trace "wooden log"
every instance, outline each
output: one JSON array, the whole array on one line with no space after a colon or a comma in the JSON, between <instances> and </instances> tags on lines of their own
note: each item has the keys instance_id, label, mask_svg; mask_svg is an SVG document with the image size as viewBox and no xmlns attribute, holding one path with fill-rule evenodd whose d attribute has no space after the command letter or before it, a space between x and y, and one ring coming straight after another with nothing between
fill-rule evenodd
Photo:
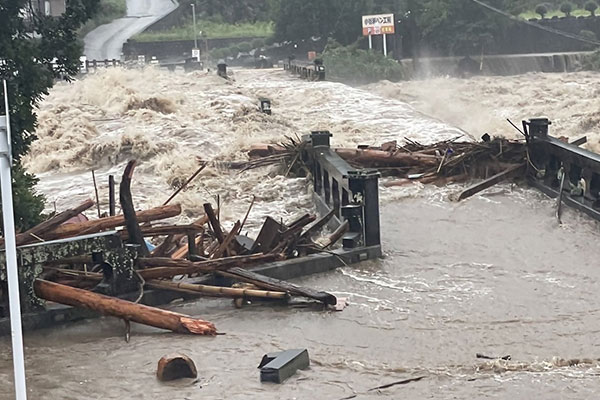
<instances>
[{"instance_id":1,"label":"wooden log","mask_svg":"<svg viewBox=\"0 0 600 400\"><path fill-rule=\"evenodd\" d=\"M138 270L138 272L144 280L170 278L180 275L189 275L201 273L210 273L242 265L246 267L262 263L279 260L281 257L275 254L254 254L247 256L237 256L205 261L195 262L181 259L177 260L168 258L144 258L138 259L139 265L147 268Z\"/></svg>"},{"instance_id":2,"label":"wooden log","mask_svg":"<svg viewBox=\"0 0 600 400\"><path fill-rule=\"evenodd\" d=\"M459 194L457 201L460 201L472 196L492 186L505 180L525 172L526 163L522 163L511 167L483 181L468 188Z\"/></svg>"},{"instance_id":3,"label":"wooden log","mask_svg":"<svg viewBox=\"0 0 600 400\"><path fill-rule=\"evenodd\" d=\"M201 232L204 228L197 225L192 224L190 225L171 225L151 227L141 227L142 235L145 237L163 236L172 235L186 235L189 233L196 233ZM123 240L129 239L129 236L127 230L120 231L120 235Z\"/></svg>"},{"instance_id":4,"label":"wooden log","mask_svg":"<svg viewBox=\"0 0 600 400\"><path fill-rule=\"evenodd\" d=\"M219 243L223 243L224 237L220 224L212 207L210 203L206 203L202 206L204 206L205 212L211 227L215 236L219 242Z\"/></svg>"},{"instance_id":5,"label":"wooden log","mask_svg":"<svg viewBox=\"0 0 600 400\"><path fill-rule=\"evenodd\" d=\"M212 323L199 319L195 319L185 315L143 305L107 296L38 279L34 285L36 295L43 299L62 304L90 309L104 315L108 315L139 323L180 333L204 335L216 335L216 328Z\"/></svg>"},{"instance_id":6,"label":"wooden log","mask_svg":"<svg viewBox=\"0 0 600 400\"><path fill-rule=\"evenodd\" d=\"M366 166L376 166L399 167L410 166L433 167L438 167L439 159L437 156L413 153L393 152L387 152L378 150L364 149L345 149L339 148L335 150L338 155L347 161Z\"/></svg>"},{"instance_id":7,"label":"wooden log","mask_svg":"<svg viewBox=\"0 0 600 400\"><path fill-rule=\"evenodd\" d=\"M104 218L96 220L92 220L73 224L61 225L45 235L45 239L50 240L70 237L79 235L96 233L125 225L125 219L122 214L117 216ZM138 222L149 222L173 217L178 215L182 212L180 205L168 205L137 212L136 214Z\"/></svg>"},{"instance_id":8,"label":"wooden log","mask_svg":"<svg viewBox=\"0 0 600 400\"><path fill-rule=\"evenodd\" d=\"M131 193L131 181L136 163L137 161L133 160L128 162L123 174L119 189L119 196L121 206L125 220L125 226L127 230L129 239L128 238L129 243L138 245L140 254L143 256L149 256L150 253L141 230L136 214Z\"/></svg>"},{"instance_id":9,"label":"wooden log","mask_svg":"<svg viewBox=\"0 0 600 400\"><path fill-rule=\"evenodd\" d=\"M225 287L205 285L184 283L169 282L153 280L145 282L149 287L168 290L183 290L187 292L193 292L201 295L238 298L241 297L265 298L272 299L286 299L290 296L286 292L280 291L270 291L250 289Z\"/></svg>"},{"instance_id":10,"label":"wooden log","mask_svg":"<svg viewBox=\"0 0 600 400\"><path fill-rule=\"evenodd\" d=\"M332 208L328 213L309 227L306 231L301 234L300 239L303 240L309 240L311 237L313 235L319 231L332 219L335 214L335 209Z\"/></svg>"},{"instance_id":11,"label":"wooden log","mask_svg":"<svg viewBox=\"0 0 600 400\"><path fill-rule=\"evenodd\" d=\"M299 286L292 283L264 276L241 268L236 267L225 271L217 271L216 273L220 275L245 282L251 283L260 288L290 293L290 294L314 299L326 304L335 305L337 301L336 297L329 293L315 290Z\"/></svg>"},{"instance_id":12,"label":"wooden log","mask_svg":"<svg viewBox=\"0 0 600 400\"><path fill-rule=\"evenodd\" d=\"M174 198L184 189L188 186L187 185L193 181L208 165L206 161L188 180L184 183L162 204L164 205L168 205L171 201Z\"/></svg>"},{"instance_id":13,"label":"wooden log","mask_svg":"<svg viewBox=\"0 0 600 400\"><path fill-rule=\"evenodd\" d=\"M283 146L274 144L256 144L251 146L251 148L248 152L249 157L253 158L258 157L265 157L276 154L280 154L289 152Z\"/></svg>"},{"instance_id":14,"label":"wooden log","mask_svg":"<svg viewBox=\"0 0 600 400\"><path fill-rule=\"evenodd\" d=\"M324 250L325 249L331 246L337 242L338 240L342 238L344 234L348 231L349 227L349 222L346 220L328 237L323 245Z\"/></svg>"},{"instance_id":15,"label":"wooden log","mask_svg":"<svg viewBox=\"0 0 600 400\"><path fill-rule=\"evenodd\" d=\"M46 239L46 233L56 228L65 222L90 208L94 205L94 200L89 199L84 202L75 208L64 211L34 227L20 234L16 234L16 240L17 246L38 242L40 238ZM0 246L4 246L4 239L0 237Z\"/></svg>"},{"instance_id":16,"label":"wooden log","mask_svg":"<svg viewBox=\"0 0 600 400\"><path fill-rule=\"evenodd\" d=\"M157 378L161 381L170 381L183 378L197 378L197 370L193 361L187 356L183 354L173 354L171 355L164 356L158 361L157 372Z\"/></svg>"}]
</instances>

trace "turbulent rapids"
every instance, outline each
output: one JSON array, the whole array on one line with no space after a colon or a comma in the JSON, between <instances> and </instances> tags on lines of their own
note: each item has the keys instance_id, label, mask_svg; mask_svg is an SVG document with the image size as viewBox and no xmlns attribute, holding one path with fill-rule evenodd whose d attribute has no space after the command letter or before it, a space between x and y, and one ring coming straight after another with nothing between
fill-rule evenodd
<instances>
[{"instance_id":1,"label":"turbulent rapids","mask_svg":"<svg viewBox=\"0 0 600 400\"><path fill-rule=\"evenodd\" d=\"M534 190L502 184L459 204L447 201L448 194L462 187L431 188L418 185L382 188L381 217L385 258L302 279L299 283L332 291L335 295L349 298L350 305L341 313L323 313L301 308L251 307L236 311L222 298L172 305L172 310L213 320L226 335L210 340L165 335L151 328L133 325L131 344L122 341L122 321L106 319L26 334L28 374L34 398L222 398L307 398L316 394L321 398L442 398L591 398L596 395L600 353L593 339L600 328L598 292L598 224L568 208L562 227L557 225L554 215L555 202ZM331 130L334 146L379 145L387 141L408 138L427 145L461 136L464 141L478 139L484 132L514 138L519 135L507 122L544 114L554 121L553 134L575 138L587 135L589 149L600 150L597 114L600 110L596 89L600 75L589 73L486 77L464 80L449 78L392 84L387 82L357 88L330 82L305 82L278 71L238 70L231 82L203 73L171 73L150 69L138 71L116 69L94 74L72 83L59 83L40 106L38 137L25 166L40 177L39 190L47 196L49 208L67 208L94 194L90 170L95 170L103 194L108 174L119 175L129 158L141 161L132 186L136 207L143 208L159 205L198 168L199 160L212 162L191 187L179 195L187 221L202 213L201 205L220 196L225 222L244 213L255 194L258 198L247 225L254 232L267 214L288 219L311 206L309 183L303 178L284 178L276 165L240 173L223 167L223 162L245 160L246 150L254 143L277 142L315 130ZM258 383L256 365L266 350L308 347L312 365L290 384L274 387ZM183 350L198 362L199 380L179 386L159 384L153 374L154 363L165 353ZM8 382L12 373L7 338L3 338L0 378ZM272 99L273 116L258 112L259 97ZM413 383L371 392L367 389L419 376ZM479 360L476 353L512 358Z\"/></svg>"}]
</instances>

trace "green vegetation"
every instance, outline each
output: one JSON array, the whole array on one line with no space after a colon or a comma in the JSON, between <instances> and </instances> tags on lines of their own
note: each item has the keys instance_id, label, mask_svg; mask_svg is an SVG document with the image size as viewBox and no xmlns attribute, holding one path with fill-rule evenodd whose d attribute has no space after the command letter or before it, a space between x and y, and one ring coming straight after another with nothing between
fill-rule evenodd
<instances>
[{"instance_id":1,"label":"green vegetation","mask_svg":"<svg viewBox=\"0 0 600 400\"><path fill-rule=\"evenodd\" d=\"M398 81L404 78L405 74L402 65L390 58L386 58L379 52L358 49L356 45L348 46L343 46L334 41L330 41L322 55L323 60L327 70L328 79L360 84L375 82L383 79L393 81Z\"/></svg>"},{"instance_id":2,"label":"green vegetation","mask_svg":"<svg viewBox=\"0 0 600 400\"><path fill-rule=\"evenodd\" d=\"M586 56L584 59L582 63L582 68L585 70L600 71L600 50L598 50L593 53Z\"/></svg>"},{"instance_id":3,"label":"green vegetation","mask_svg":"<svg viewBox=\"0 0 600 400\"><path fill-rule=\"evenodd\" d=\"M560 7L560 11L564 13L566 17L570 17L573 10L573 4L569 2L564 2L566 3L562 3Z\"/></svg>"},{"instance_id":4,"label":"green vegetation","mask_svg":"<svg viewBox=\"0 0 600 400\"><path fill-rule=\"evenodd\" d=\"M100 0L99 4L99 8L92 19L89 20L80 28L79 33L80 37L84 37L88 33L97 27L101 25L109 23L116 19L126 16L127 7L126 6L126 0Z\"/></svg>"},{"instance_id":5,"label":"green vegetation","mask_svg":"<svg viewBox=\"0 0 600 400\"><path fill-rule=\"evenodd\" d=\"M519 17L527 20L532 19L540 19L540 15L537 12L537 7L535 11L527 11L520 14L519 13ZM574 9L570 12L570 16L575 17L584 16L588 16L592 13L586 10L581 8L576 8L578 9ZM564 12L557 9L555 10L548 10L544 18L561 17L565 17Z\"/></svg>"},{"instance_id":6,"label":"green vegetation","mask_svg":"<svg viewBox=\"0 0 600 400\"><path fill-rule=\"evenodd\" d=\"M28 0L0 0L0 56L6 62L0 63L0 79L7 79L10 102L9 112L11 117L13 159L15 164L13 168L13 181L15 220L17 229L24 230L40 222L42 217L41 213L44 207L44 198L35 192L36 177L25 172L20 164L22 156L27 153L33 141L37 139L34 133L37 123L35 109L42 98L54 84L55 79L68 79L79 71L79 58L83 49L77 39L77 33L82 24L89 19L98 6L98 0L71 0L67 2L67 10L62 16L57 18L38 16L30 21L25 21L22 12L30 4ZM0 114L6 113L3 101L0 105ZM37 32L36 36L32 38L31 31ZM52 66L54 60L56 65Z\"/></svg>"},{"instance_id":7,"label":"green vegetation","mask_svg":"<svg viewBox=\"0 0 600 400\"><path fill-rule=\"evenodd\" d=\"M594 1L588 1L585 5L585 10L589 12L592 15L590 16L595 16L595 13L598 7L598 4Z\"/></svg>"},{"instance_id":8,"label":"green vegetation","mask_svg":"<svg viewBox=\"0 0 600 400\"><path fill-rule=\"evenodd\" d=\"M196 22L197 31L202 31L202 38L229 38L252 37L267 37L272 35L274 31L274 24L271 22L260 21L252 22L243 22L236 24L232 24L219 21L202 19ZM164 31L153 31L145 32L135 36L134 39L141 42L158 41L183 40L194 40L194 35L193 22L190 20L181 25Z\"/></svg>"}]
</instances>

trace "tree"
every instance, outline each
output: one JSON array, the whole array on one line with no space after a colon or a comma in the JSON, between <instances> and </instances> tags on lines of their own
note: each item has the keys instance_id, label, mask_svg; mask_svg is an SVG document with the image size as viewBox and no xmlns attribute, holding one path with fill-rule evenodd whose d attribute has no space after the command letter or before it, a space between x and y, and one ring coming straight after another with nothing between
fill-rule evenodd
<instances>
[{"instance_id":1,"label":"tree","mask_svg":"<svg viewBox=\"0 0 600 400\"><path fill-rule=\"evenodd\" d=\"M44 203L44 197L35 193L36 178L24 170L20 163L23 155L27 153L33 141L37 139L34 132L37 123L35 108L53 85L55 79L69 79L79 71L79 59L82 49L81 43L77 39L77 30L97 9L99 0L67 0L65 13L59 17L49 17L42 15L32 7L32 2L28 0L0 0L0 79L6 79L8 84L12 136L14 196L16 228L23 230L40 222ZM0 114L5 114L3 101L0 107Z\"/></svg>"},{"instance_id":2,"label":"tree","mask_svg":"<svg viewBox=\"0 0 600 400\"><path fill-rule=\"evenodd\" d=\"M543 4L538 4L535 9L535 13L540 15L542 19L544 19L546 14L548 13L548 11L547 7Z\"/></svg>"},{"instance_id":3,"label":"tree","mask_svg":"<svg viewBox=\"0 0 600 400\"><path fill-rule=\"evenodd\" d=\"M573 9L573 4L569 2L563 2L560 7L560 11L564 13L566 17L570 17Z\"/></svg>"},{"instance_id":4,"label":"tree","mask_svg":"<svg viewBox=\"0 0 600 400\"><path fill-rule=\"evenodd\" d=\"M598 4L594 1L588 1L585 5L585 10L589 12L590 12L591 16L595 17L595 11L597 10L598 6Z\"/></svg>"}]
</instances>

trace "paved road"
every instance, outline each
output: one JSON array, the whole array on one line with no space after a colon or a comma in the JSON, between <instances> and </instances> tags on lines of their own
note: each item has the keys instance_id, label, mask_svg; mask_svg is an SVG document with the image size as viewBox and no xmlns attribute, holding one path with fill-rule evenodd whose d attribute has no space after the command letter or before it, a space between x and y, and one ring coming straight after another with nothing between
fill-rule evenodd
<instances>
[{"instance_id":1,"label":"paved road","mask_svg":"<svg viewBox=\"0 0 600 400\"><path fill-rule=\"evenodd\" d=\"M116 20L108 24L102 25L98 27L85 36L84 40L85 46L84 53L88 59L119 59L121 55L123 45L129 38L142 31L148 26L170 12L178 6L175 0L127 0L127 16Z\"/></svg>"}]
</instances>

